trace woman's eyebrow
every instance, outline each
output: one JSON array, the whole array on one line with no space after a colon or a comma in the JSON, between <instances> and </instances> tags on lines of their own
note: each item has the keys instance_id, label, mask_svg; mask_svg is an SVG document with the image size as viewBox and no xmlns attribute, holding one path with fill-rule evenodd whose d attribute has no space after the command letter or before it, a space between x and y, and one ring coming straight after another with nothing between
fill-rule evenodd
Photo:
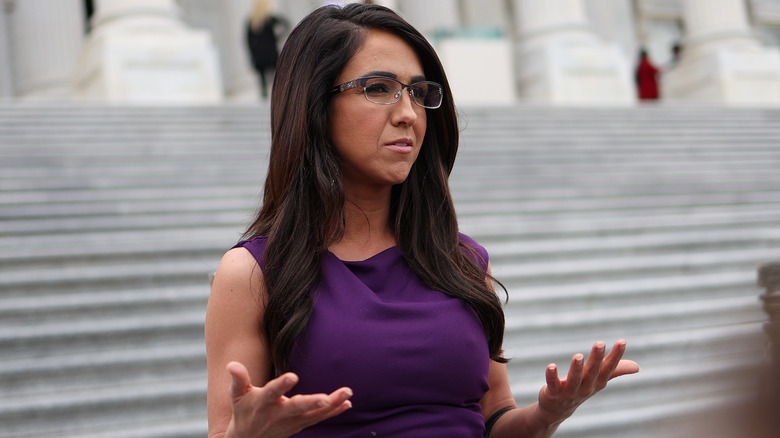
<instances>
[{"instance_id":1,"label":"woman's eyebrow","mask_svg":"<svg viewBox=\"0 0 780 438\"><path fill-rule=\"evenodd\" d=\"M395 73L384 71L372 71L363 75L363 77L376 76L388 77L393 79L397 79L397 75Z\"/></svg>"},{"instance_id":2,"label":"woman's eyebrow","mask_svg":"<svg viewBox=\"0 0 780 438\"><path fill-rule=\"evenodd\" d=\"M397 80L397 76L395 73L384 71L372 71L363 75L362 77L378 76L383 77L388 77ZM422 75L412 76L410 83L412 84L418 82L424 81L427 79Z\"/></svg>"}]
</instances>

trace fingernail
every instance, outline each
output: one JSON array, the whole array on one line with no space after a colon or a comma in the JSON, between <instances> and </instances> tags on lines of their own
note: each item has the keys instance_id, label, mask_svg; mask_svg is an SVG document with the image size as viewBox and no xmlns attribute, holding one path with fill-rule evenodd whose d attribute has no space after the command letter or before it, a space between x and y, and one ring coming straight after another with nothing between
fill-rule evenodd
<instances>
[{"instance_id":1,"label":"fingernail","mask_svg":"<svg viewBox=\"0 0 780 438\"><path fill-rule=\"evenodd\" d=\"M327 406L327 402L324 400L322 400L317 403L317 406L321 408Z\"/></svg>"},{"instance_id":2,"label":"fingernail","mask_svg":"<svg viewBox=\"0 0 780 438\"><path fill-rule=\"evenodd\" d=\"M348 389L345 391L348 397L352 397L354 395L352 390L350 389Z\"/></svg>"},{"instance_id":3,"label":"fingernail","mask_svg":"<svg viewBox=\"0 0 780 438\"><path fill-rule=\"evenodd\" d=\"M351 401L347 400L346 402L345 400L345 403L347 407L347 409L352 408L352 404Z\"/></svg>"}]
</instances>

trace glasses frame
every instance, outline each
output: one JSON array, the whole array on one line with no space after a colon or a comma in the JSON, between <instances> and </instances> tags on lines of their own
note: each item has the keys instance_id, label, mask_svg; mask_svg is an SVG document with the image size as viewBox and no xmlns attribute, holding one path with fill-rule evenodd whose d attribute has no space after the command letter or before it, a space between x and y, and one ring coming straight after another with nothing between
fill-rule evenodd
<instances>
[{"instance_id":1,"label":"glasses frame","mask_svg":"<svg viewBox=\"0 0 780 438\"><path fill-rule=\"evenodd\" d=\"M408 89L409 94L412 102L423 108L430 109L436 109L440 107L444 98L443 87L438 83L430 81L422 81L411 84L405 84L393 78L384 76L365 76L349 81L336 86L330 90L330 93L336 94L358 87L362 87L365 98L370 102L382 105L391 105L400 101L404 89ZM376 79L389 80L397 83L401 85L401 89L396 93L394 102L378 102L369 98L368 94L365 87L367 80ZM441 99L438 105L434 107L430 106L426 106L418 102L412 93L412 88L421 84L426 84L438 87Z\"/></svg>"}]
</instances>

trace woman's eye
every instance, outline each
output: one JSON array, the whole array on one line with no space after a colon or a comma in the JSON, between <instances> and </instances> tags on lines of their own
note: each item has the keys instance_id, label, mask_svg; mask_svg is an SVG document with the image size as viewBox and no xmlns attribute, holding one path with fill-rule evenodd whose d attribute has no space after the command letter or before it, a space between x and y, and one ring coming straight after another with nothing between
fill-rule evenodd
<instances>
[{"instance_id":1,"label":"woman's eye","mask_svg":"<svg viewBox=\"0 0 780 438\"><path fill-rule=\"evenodd\" d=\"M376 83L372 84L368 84L365 88L365 89L367 93L376 95L377 94L386 94L390 92L389 89L386 84L379 83Z\"/></svg>"},{"instance_id":2,"label":"woman's eye","mask_svg":"<svg viewBox=\"0 0 780 438\"><path fill-rule=\"evenodd\" d=\"M421 86L417 86L412 88L412 90L414 97L419 98L423 98L427 93L425 88Z\"/></svg>"}]
</instances>

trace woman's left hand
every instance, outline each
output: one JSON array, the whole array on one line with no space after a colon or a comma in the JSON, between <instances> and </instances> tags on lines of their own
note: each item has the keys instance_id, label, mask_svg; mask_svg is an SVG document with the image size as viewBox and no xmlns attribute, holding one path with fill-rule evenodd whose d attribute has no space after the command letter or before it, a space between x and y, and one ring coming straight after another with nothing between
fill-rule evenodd
<instances>
[{"instance_id":1,"label":"woman's left hand","mask_svg":"<svg viewBox=\"0 0 780 438\"><path fill-rule=\"evenodd\" d=\"M557 365L551 363L546 369L546 384L539 393L538 407L548 424L556 424L571 416L582 403L595 394L606 387L608 381L621 375L637 373L640 367L636 362L628 360L621 360L626 348L626 340L617 341L610 353L606 355L606 345L602 342L595 343L586 362L583 354L577 354L573 356L567 376L563 379L559 379Z\"/></svg>"}]
</instances>

